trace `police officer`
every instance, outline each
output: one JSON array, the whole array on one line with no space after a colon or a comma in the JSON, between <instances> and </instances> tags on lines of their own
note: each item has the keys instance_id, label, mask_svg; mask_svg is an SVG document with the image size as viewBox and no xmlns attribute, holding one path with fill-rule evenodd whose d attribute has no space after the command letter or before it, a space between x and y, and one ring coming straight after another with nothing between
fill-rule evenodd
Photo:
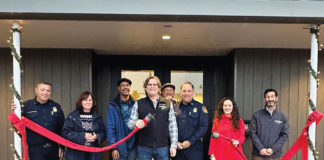
<instances>
[{"instance_id":1,"label":"police officer","mask_svg":"<svg viewBox=\"0 0 324 160\"><path fill-rule=\"evenodd\" d=\"M63 127L64 121L64 114L62 110L60 105L52 100L49 99L51 94L51 83L39 83L35 89L36 97L25 102L24 103L24 107L22 107L22 115L27 118L42 126L51 131L57 134L61 134L61 131ZM57 160L64 155L61 148L60 150L58 144L26 128L27 139L29 159L32 160ZM13 103L12 108L13 109L17 108Z\"/></svg>"},{"instance_id":2,"label":"police officer","mask_svg":"<svg viewBox=\"0 0 324 160\"><path fill-rule=\"evenodd\" d=\"M175 111L177 116L178 134L178 143L177 145L178 153L175 158L177 160L203 160L203 147L202 138L205 134L207 130L208 126L208 112L205 106L197 101L193 99L194 93L194 85L190 82L186 82L181 85L181 91L180 93L182 100L175 105Z\"/></svg>"}]
</instances>

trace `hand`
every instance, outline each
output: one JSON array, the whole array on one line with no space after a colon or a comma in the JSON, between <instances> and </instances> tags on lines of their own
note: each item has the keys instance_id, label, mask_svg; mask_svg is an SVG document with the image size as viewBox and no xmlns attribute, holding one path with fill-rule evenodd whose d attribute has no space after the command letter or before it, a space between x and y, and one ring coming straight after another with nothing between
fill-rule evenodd
<instances>
[{"instance_id":1,"label":"hand","mask_svg":"<svg viewBox=\"0 0 324 160\"><path fill-rule=\"evenodd\" d=\"M15 110L17 107L14 102L15 101L12 101L11 108L13 110Z\"/></svg>"},{"instance_id":2,"label":"hand","mask_svg":"<svg viewBox=\"0 0 324 160\"><path fill-rule=\"evenodd\" d=\"M85 140L88 142L93 142L94 141L92 137L92 133L85 133Z\"/></svg>"},{"instance_id":3,"label":"hand","mask_svg":"<svg viewBox=\"0 0 324 160\"><path fill-rule=\"evenodd\" d=\"M232 143L236 148L239 144L239 141L237 140L232 139Z\"/></svg>"},{"instance_id":4,"label":"hand","mask_svg":"<svg viewBox=\"0 0 324 160\"><path fill-rule=\"evenodd\" d=\"M141 129L145 127L145 124L143 120L138 120L135 122L135 126Z\"/></svg>"},{"instance_id":5,"label":"hand","mask_svg":"<svg viewBox=\"0 0 324 160\"><path fill-rule=\"evenodd\" d=\"M267 148L269 149L266 149L267 154L270 156L273 154L273 150L271 148Z\"/></svg>"},{"instance_id":6,"label":"hand","mask_svg":"<svg viewBox=\"0 0 324 160\"><path fill-rule=\"evenodd\" d=\"M182 143L183 149L189 148L191 145L191 143L187 140L183 142Z\"/></svg>"},{"instance_id":7,"label":"hand","mask_svg":"<svg viewBox=\"0 0 324 160\"><path fill-rule=\"evenodd\" d=\"M182 143L178 142L177 143L177 149L178 149L182 150L183 148L183 147Z\"/></svg>"},{"instance_id":8,"label":"hand","mask_svg":"<svg viewBox=\"0 0 324 160\"><path fill-rule=\"evenodd\" d=\"M92 135L92 139L93 141L97 140L97 136L95 132L93 132Z\"/></svg>"},{"instance_id":9,"label":"hand","mask_svg":"<svg viewBox=\"0 0 324 160\"><path fill-rule=\"evenodd\" d=\"M177 152L175 148L170 148L170 157L175 157L176 156L176 152Z\"/></svg>"},{"instance_id":10,"label":"hand","mask_svg":"<svg viewBox=\"0 0 324 160\"><path fill-rule=\"evenodd\" d=\"M63 157L64 153L60 147L59 149L59 159L61 160Z\"/></svg>"},{"instance_id":11,"label":"hand","mask_svg":"<svg viewBox=\"0 0 324 160\"><path fill-rule=\"evenodd\" d=\"M216 160L215 156L213 154L210 156L210 160Z\"/></svg>"},{"instance_id":12,"label":"hand","mask_svg":"<svg viewBox=\"0 0 324 160\"><path fill-rule=\"evenodd\" d=\"M268 149L264 148L260 150L260 155L267 156L268 156L267 150Z\"/></svg>"},{"instance_id":13,"label":"hand","mask_svg":"<svg viewBox=\"0 0 324 160\"><path fill-rule=\"evenodd\" d=\"M111 154L112 154L112 156L113 160L116 160L120 158L119 153L117 149L113 150Z\"/></svg>"}]
</instances>

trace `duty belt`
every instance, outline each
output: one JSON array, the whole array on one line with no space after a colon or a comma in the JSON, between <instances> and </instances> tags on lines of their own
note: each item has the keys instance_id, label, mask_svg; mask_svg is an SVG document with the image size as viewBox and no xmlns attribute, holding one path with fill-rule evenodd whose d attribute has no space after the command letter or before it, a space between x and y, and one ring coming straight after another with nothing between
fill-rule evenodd
<instances>
[{"instance_id":1,"label":"duty belt","mask_svg":"<svg viewBox=\"0 0 324 160\"><path fill-rule=\"evenodd\" d=\"M42 145L42 147L47 148L51 147L51 143L44 143L46 144Z\"/></svg>"}]
</instances>

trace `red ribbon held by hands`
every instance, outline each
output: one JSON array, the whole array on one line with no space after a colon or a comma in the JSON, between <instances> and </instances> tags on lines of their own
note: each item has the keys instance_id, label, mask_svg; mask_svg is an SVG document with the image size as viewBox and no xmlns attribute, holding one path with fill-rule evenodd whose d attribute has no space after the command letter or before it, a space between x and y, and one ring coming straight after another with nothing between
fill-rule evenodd
<instances>
[{"instance_id":1,"label":"red ribbon held by hands","mask_svg":"<svg viewBox=\"0 0 324 160\"><path fill-rule=\"evenodd\" d=\"M302 160L308 160L308 139L307 132L311 124L316 121L316 125L317 125L323 116L323 114L317 110L315 110L308 116L307 123L302 132L302 133L294 144L288 151L281 159L282 160L290 160L297 152L300 148L302 151Z\"/></svg>"},{"instance_id":2,"label":"red ribbon held by hands","mask_svg":"<svg viewBox=\"0 0 324 160\"><path fill-rule=\"evenodd\" d=\"M9 120L19 132L21 134L24 150L23 160L27 160L27 149L26 136L25 132L24 127L26 127L35 132L55 142L67 147L77 150L89 152L102 152L114 148L120 144L124 142L132 136L138 131L141 130L137 127L127 136L120 140L116 143L102 148L96 147L90 147L82 145L77 144L65 139L58 135L54 133L34 122L23 116L21 121L13 111L8 117ZM146 126L154 117L153 115L149 113L143 120Z\"/></svg>"},{"instance_id":3,"label":"red ribbon held by hands","mask_svg":"<svg viewBox=\"0 0 324 160\"><path fill-rule=\"evenodd\" d=\"M225 136L221 134L218 133L220 132L215 131L217 132L213 132L212 134L212 138L216 138L216 139L220 137L225 139L226 140L230 142L234 141L228 137ZM244 160L248 160L247 159L242 151L237 148L239 147L234 147L235 149L240 155Z\"/></svg>"}]
</instances>

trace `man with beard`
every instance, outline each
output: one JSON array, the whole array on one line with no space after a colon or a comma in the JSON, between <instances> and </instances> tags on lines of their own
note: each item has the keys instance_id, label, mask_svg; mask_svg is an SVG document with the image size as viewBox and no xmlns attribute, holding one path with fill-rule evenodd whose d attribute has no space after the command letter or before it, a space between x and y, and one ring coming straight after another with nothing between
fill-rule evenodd
<instances>
[{"instance_id":1,"label":"man with beard","mask_svg":"<svg viewBox=\"0 0 324 160\"><path fill-rule=\"evenodd\" d=\"M273 89L265 89L264 96L265 108L256 112L252 115L252 119L249 127L249 131L252 139L253 145L253 160L279 160L281 156L282 152L282 148L284 144L288 139L289 131L289 126L288 121L286 117L278 108L278 92Z\"/></svg>"},{"instance_id":2,"label":"man with beard","mask_svg":"<svg viewBox=\"0 0 324 160\"><path fill-rule=\"evenodd\" d=\"M134 104L134 100L130 94L130 89L132 82L126 78L121 78L117 83L119 93L114 100L109 103L108 110L106 117L106 131L107 135L108 145L111 145L117 142L121 139L125 137L132 131L128 128L127 124L130 118L131 112ZM114 148L111 153L113 160L137 160L137 153L135 144L135 136L132 136L130 139Z\"/></svg>"}]
</instances>

